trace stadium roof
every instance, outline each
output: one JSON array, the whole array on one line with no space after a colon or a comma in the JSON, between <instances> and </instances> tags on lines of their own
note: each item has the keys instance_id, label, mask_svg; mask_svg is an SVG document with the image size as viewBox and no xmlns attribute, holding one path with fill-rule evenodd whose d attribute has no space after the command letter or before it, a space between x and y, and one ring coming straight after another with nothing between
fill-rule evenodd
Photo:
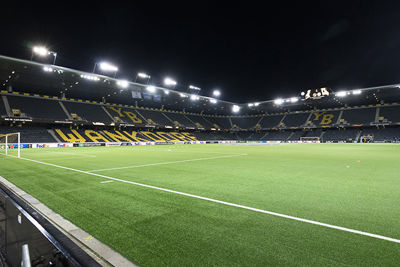
<instances>
[{"instance_id":1,"label":"stadium roof","mask_svg":"<svg viewBox=\"0 0 400 267\"><path fill-rule=\"evenodd\" d=\"M107 102L177 110L184 110L188 112L199 112L221 114L232 114L232 112L240 110L240 114L249 114L312 109L317 108L330 108L348 106L390 103L400 101L400 84L366 88L352 88L337 90L330 90L330 95L322 98L310 98L306 100L300 94L290 96L286 98L249 103L236 103L176 90L155 85L150 85L122 80L99 74L90 73L59 66L40 63L32 61L0 56L0 85L3 90L14 90L33 93L70 97Z\"/></svg>"}]
</instances>

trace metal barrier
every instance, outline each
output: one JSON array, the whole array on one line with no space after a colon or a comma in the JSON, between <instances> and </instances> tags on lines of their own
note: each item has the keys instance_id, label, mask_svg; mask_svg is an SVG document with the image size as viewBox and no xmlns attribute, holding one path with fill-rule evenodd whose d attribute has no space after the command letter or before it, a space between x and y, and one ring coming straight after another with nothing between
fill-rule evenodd
<instances>
[{"instance_id":1,"label":"metal barrier","mask_svg":"<svg viewBox=\"0 0 400 267\"><path fill-rule=\"evenodd\" d=\"M0 182L0 257L2 266L18 267L43 266L101 266L91 257L57 228L19 197L2 184Z\"/></svg>"}]
</instances>

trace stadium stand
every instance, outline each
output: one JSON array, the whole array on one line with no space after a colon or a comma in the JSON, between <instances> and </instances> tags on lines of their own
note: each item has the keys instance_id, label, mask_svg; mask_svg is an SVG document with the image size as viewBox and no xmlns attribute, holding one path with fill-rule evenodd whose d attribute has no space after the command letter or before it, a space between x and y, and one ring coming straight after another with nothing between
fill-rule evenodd
<instances>
[{"instance_id":1,"label":"stadium stand","mask_svg":"<svg viewBox=\"0 0 400 267\"><path fill-rule=\"evenodd\" d=\"M231 123L228 117L224 117L206 116L208 117L203 117L204 120L209 122L209 123L213 125L213 128L222 129L231 129L232 127Z\"/></svg>"},{"instance_id":2,"label":"stadium stand","mask_svg":"<svg viewBox=\"0 0 400 267\"><path fill-rule=\"evenodd\" d=\"M375 121L376 109L377 108L361 108L359 109L350 109L344 110L341 119L343 119L348 123L352 125L369 125Z\"/></svg>"},{"instance_id":3,"label":"stadium stand","mask_svg":"<svg viewBox=\"0 0 400 267\"><path fill-rule=\"evenodd\" d=\"M280 123L284 116L285 115L267 115L262 118L262 119L259 123L262 129L271 129L277 127L279 123Z\"/></svg>"},{"instance_id":4,"label":"stadium stand","mask_svg":"<svg viewBox=\"0 0 400 267\"><path fill-rule=\"evenodd\" d=\"M50 131L45 128L39 127L8 127L2 126L4 127L0 127L0 134L12 133L19 132L21 133L21 142L24 143L53 143L58 141L48 132Z\"/></svg>"},{"instance_id":5,"label":"stadium stand","mask_svg":"<svg viewBox=\"0 0 400 267\"><path fill-rule=\"evenodd\" d=\"M8 101L11 109L15 111L19 110L21 114L20 116L32 117L38 120L67 120L68 118L67 114L63 111L59 103L59 101L55 100L48 100L40 98L31 97L11 96L7 96Z\"/></svg>"},{"instance_id":6,"label":"stadium stand","mask_svg":"<svg viewBox=\"0 0 400 267\"><path fill-rule=\"evenodd\" d=\"M318 112L314 112L309 120L312 125L314 125L318 127L322 127L331 126L335 124L336 124L340 114L340 111L316 111Z\"/></svg>"},{"instance_id":7,"label":"stadium stand","mask_svg":"<svg viewBox=\"0 0 400 267\"><path fill-rule=\"evenodd\" d=\"M170 120L174 122L176 121L181 125L187 128L196 128L196 125L182 114L180 113L164 112L164 113Z\"/></svg>"},{"instance_id":8,"label":"stadium stand","mask_svg":"<svg viewBox=\"0 0 400 267\"><path fill-rule=\"evenodd\" d=\"M357 129L353 129L349 128L349 129L344 128L342 129L329 129L324 133L323 137L323 141L330 142L352 142L357 141L357 138L361 130Z\"/></svg>"},{"instance_id":9,"label":"stadium stand","mask_svg":"<svg viewBox=\"0 0 400 267\"><path fill-rule=\"evenodd\" d=\"M268 135L263 139L270 141L287 141L287 140L290 136L293 133L290 131L272 131L268 133Z\"/></svg>"},{"instance_id":10,"label":"stadium stand","mask_svg":"<svg viewBox=\"0 0 400 267\"><path fill-rule=\"evenodd\" d=\"M104 110L102 106L95 104L88 104L72 102L63 101L62 103L65 107L69 114L76 114L82 120L84 120L92 122L97 122L110 123L114 121L107 114ZM74 117L71 118L74 119Z\"/></svg>"},{"instance_id":11,"label":"stadium stand","mask_svg":"<svg viewBox=\"0 0 400 267\"><path fill-rule=\"evenodd\" d=\"M166 117L164 113L160 111L149 110L141 109L142 110L137 110L138 114L142 115L146 120L149 124L154 124L152 123L153 121L156 125L163 126L175 126L173 121ZM175 125L178 126L180 125Z\"/></svg>"},{"instance_id":12,"label":"stadium stand","mask_svg":"<svg viewBox=\"0 0 400 267\"><path fill-rule=\"evenodd\" d=\"M379 117L382 117L382 121L386 119L388 121L392 123L399 124L400 122L400 105L395 105L397 106L390 106L380 107Z\"/></svg>"},{"instance_id":13,"label":"stadium stand","mask_svg":"<svg viewBox=\"0 0 400 267\"><path fill-rule=\"evenodd\" d=\"M237 125L236 126L241 129L252 129L256 127L261 118L260 116L255 116L257 117L232 117L231 119L233 126Z\"/></svg>"},{"instance_id":14,"label":"stadium stand","mask_svg":"<svg viewBox=\"0 0 400 267\"><path fill-rule=\"evenodd\" d=\"M291 114L287 114L284 119L283 122L284 126L287 127L299 127L305 124L307 120L310 115L310 113L293 113Z\"/></svg>"},{"instance_id":15,"label":"stadium stand","mask_svg":"<svg viewBox=\"0 0 400 267\"><path fill-rule=\"evenodd\" d=\"M4 102L3 101L2 97L0 97L0 116L7 116L7 113Z\"/></svg>"},{"instance_id":16,"label":"stadium stand","mask_svg":"<svg viewBox=\"0 0 400 267\"><path fill-rule=\"evenodd\" d=\"M361 138L364 136L371 136L373 141L376 142L385 142L394 141L399 142L400 140L400 130L399 126L394 128L376 128L364 129L361 134L360 137Z\"/></svg>"},{"instance_id":17,"label":"stadium stand","mask_svg":"<svg viewBox=\"0 0 400 267\"><path fill-rule=\"evenodd\" d=\"M301 130L296 130L298 131L293 131L291 135L289 136L287 140L290 141L299 141L302 136L304 136L305 133Z\"/></svg>"}]
</instances>

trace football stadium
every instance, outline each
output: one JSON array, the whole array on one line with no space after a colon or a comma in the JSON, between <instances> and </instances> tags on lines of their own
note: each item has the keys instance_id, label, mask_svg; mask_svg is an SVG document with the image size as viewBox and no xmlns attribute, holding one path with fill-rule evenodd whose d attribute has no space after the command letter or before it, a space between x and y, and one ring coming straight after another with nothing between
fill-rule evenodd
<instances>
[{"instance_id":1,"label":"football stadium","mask_svg":"<svg viewBox=\"0 0 400 267\"><path fill-rule=\"evenodd\" d=\"M314 1L270 2L266 4L207 1L180 3L135 1L86 3L61 2L47 3L12 1L2 4L0 55L0 267L163 266L400 266L400 56L399 19L400 1Z\"/></svg>"},{"instance_id":2,"label":"football stadium","mask_svg":"<svg viewBox=\"0 0 400 267\"><path fill-rule=\"evenodd\" d=\"M1 141L0 172L2 180L3 203L12 193L14 201L32 213L10 212L10 218L3 220L6 239L2 240L2 253L18 263L23 253L20 245L29 243L31 259L40 256L46 260L54 256L54 247L49 250L42 235L53 236L50 243L62 252L57 260L70 259L71 265L78 264L83 254L96 259L102 264L121 265L173 266L204 265L395 265L400 261L399 202L400 85L395 85L339 91L326 88L310 89L289 98L242 104L169 88L119 80L105 75L95 74L37 62L0 56L1 102ZM19 231L15 216L22 218L22 222L37 219L36 223ZM30 234L41 221L44 226L40 233ZM71 251L82 250L75 259ZM110 253L118 255L117 261Z\"/></svg>"}]
</instances>

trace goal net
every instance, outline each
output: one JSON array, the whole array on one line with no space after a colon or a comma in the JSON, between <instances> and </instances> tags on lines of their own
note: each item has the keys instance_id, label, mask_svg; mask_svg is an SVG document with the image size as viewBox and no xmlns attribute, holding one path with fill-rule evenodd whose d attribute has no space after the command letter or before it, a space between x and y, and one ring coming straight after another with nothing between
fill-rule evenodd
<instances>
[{"instance_id":1,"label":"goal net","mask_svg":"<svg viewBox=\"0 0 400 267\"><path fill-rule=\"evenodd\" d=\"M300 137L300 140L306 142L320 142L320 138L318 137Z\"/></svg>"},{"instance_id":2,"label":"goal net","mask_svg":"<svg viewBox=\"0 0 400 267\"><path fill-rule=\"evenodd\" d=\"M4 155L15 156L19 158L20 158L20 133L9 133L5 134L0 134L0 155Z\"/></svg>"}]
</instances>

